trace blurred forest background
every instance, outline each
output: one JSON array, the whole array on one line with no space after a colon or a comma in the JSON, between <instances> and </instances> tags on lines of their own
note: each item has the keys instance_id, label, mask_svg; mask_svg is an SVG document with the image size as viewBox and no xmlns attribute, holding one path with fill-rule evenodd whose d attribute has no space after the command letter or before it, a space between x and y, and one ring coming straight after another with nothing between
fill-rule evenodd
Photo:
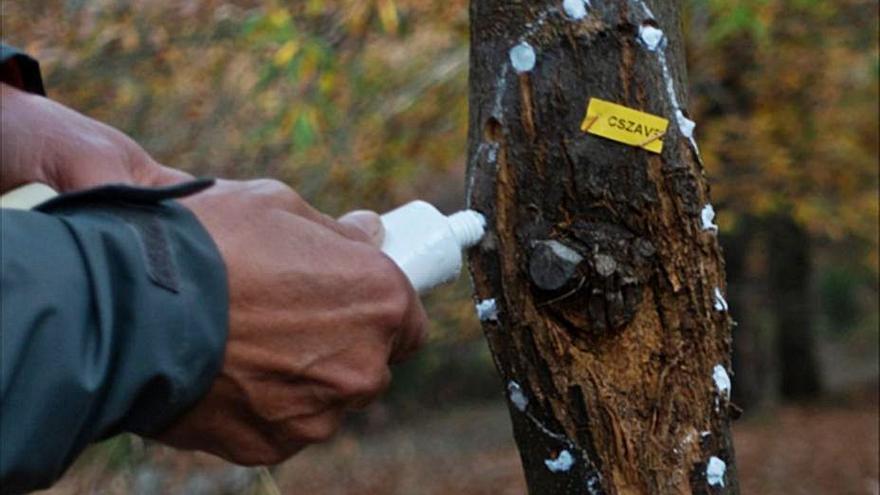
<instances>
[{"instance_id":1,"label":"blurred forest background","mask_svg":"<svg viewBox=\"0 0 880 495\"><path fill-rule=\"evenodd\" d=\"M734 395L745 414L734 429L743 493L878 493L878 209L878 5L877 0L684 0L691 99L688 113L694 116L719 219L727 263L731 312L736 321ZM424 198L451 212L462 207L467 125L468 13L466 0L305 0L293 2L242 0L2 0L2 37L40 59L50 97L129 133L160 161L196 174L240 178L271 176L287 182L314 204L332 215L363 207L384 211L413 198ZM458 283L427 298L433 324L431 344L417 359L396 369L394 385L386 400L355 416L334 442L308 450L272 471L282 493L477 494L523 493L524 485L501 390L475 316L466 276ZM51 493L272 493L276 487L256 470L233 467L205 456L179 453L124 435L93 448Z\"/></svg>"}]
</instances>

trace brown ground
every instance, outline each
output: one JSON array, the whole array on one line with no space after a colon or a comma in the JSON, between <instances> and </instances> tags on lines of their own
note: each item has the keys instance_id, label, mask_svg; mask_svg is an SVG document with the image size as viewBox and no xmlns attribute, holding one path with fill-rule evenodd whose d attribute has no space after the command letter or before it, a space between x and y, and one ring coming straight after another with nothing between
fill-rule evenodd
<instances>
[{"instance_id":1,"label":"brown ground","mask_svg":"<svg viewBox=\"0 0 880 495\"><path fill-rule=\"evenodd\" d=\"M499 404L457 409L380 433L367 435L341 434L332 444L312 448L273 471L280 492L287 495L412 494L510 495L524 493L524 484L505 408ZM781 495L816 494L880 494L878 408L876 385L868 393L818 405L780 408L761 417L748 419L735 426L735 439L743 494ZM180 454L156 447L135 447L134 457L147 459L111 472L98 454L79 465L51 494L94 493L137 493L146 495L170 493L202 494L235 493L271 493L274 487L256 470L231 468L207 456Z\"/></svg>"}]
</instances>

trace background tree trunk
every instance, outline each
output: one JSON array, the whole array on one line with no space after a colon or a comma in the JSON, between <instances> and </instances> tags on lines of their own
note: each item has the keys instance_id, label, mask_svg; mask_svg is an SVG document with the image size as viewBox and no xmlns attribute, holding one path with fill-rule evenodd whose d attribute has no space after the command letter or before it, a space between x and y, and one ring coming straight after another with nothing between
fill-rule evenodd
<instances>
[{"instance_id":1,"label":"background tree trunk","mask_svg":"<svg viewBox=\"0 0 880 495\"><path fill-rule=\"evenodd\" d=\"M775 357L773 337L772 311L766 279L766 229L762 221L753 217L746 217L740 221L737 229L720 237L725 250L726 271L728 288L728 299L733 317L736 321L736 328L733 337L733 354L732 364L737 386L732 391L732 401L747 414L757 413L769 406L777 395L773 378Z\"/></svg>"},{"instance_id":2,"label":"background tree trunk","mask_svg":"<svg viewBox=\"0 0 880 495\"><path fill-rule=\"evenodd\" d=\"M779 370L779 392L784 400L802 400L816 398L822 392L814 321L816 313L811 286L810 238L806 231L787 216L777 216L768 221L768 276L775 317L777 362Z\"/></svg>"},{"instance_id":3,"label":"background tree trunk","mask_svg":"<svg viewBox=\"0 0 880 495\"><path fill-rule=\"evenodd\" d=\"M724 384L730 365L730 326L725 304L723 264L714 229L705 228L700 216L709 198L698 153L686 135L685 76L677 3L612 0L592 3L473 0L471 4L471 56L468 196L472 207L488 216L488 235L470 258L480 317L508 394L510 411L531 494L737 493L736 473L729 429L729 391ZM670 119L662 156L581 132L580 127L590 97L600 98ZM657 27L666 34L658 47L640 38L640 28ZM707 477L707 470L717 475L722 461L727 465L722 476ZM532 68L528 46L536 59ZM576 20L583 5L587 14Z\"/></svg>"}]
</instances>

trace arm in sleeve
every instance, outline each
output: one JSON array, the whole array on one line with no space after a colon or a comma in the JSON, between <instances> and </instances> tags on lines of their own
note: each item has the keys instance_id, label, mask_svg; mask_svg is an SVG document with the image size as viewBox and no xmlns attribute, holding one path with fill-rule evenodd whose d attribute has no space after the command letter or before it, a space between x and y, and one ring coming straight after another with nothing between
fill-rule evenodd
<instances>
[{"instance_id":1,"label":"arm in sleeve","mask_svg":"<svg viewBox=\"0 0 880 495\"><path fill-rule=\"evenodd\" d=\"M57 479L87 444L123 431L145 434L157 433L206 393L221 365L228 328L228 293L225 266L212 239L189 210L172 201L153 201L154 192L110 185L98 193L75 194L73 199L50 202L42 211L0 210L2 217L0 326L0 483L5 493L44 488ZM135 204L111 201L122 189L147 198Z\"/></svg>"}]
</instances>

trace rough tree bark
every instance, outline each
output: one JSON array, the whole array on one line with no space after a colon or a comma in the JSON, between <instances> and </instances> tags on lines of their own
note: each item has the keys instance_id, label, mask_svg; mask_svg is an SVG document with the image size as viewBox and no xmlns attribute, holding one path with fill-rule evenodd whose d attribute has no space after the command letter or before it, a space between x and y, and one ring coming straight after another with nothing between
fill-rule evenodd
<instances>
[{"instance_id":1,"label":"rough tree bark","mask_svg":"<svg viewBox=\"0 0 880 495\"><path fill-rule=\"evenodd\" d=\"M468 196L471 207L486 214L489 234L469 258L480 317L508 395L510 411L530 494L737 493L738 489L729 425L730 322L726 310L723 262L708 209L708 190L696 146L688 137L684 66L678 2L644 2L640 0L567 1L472 0ZM661 155L601 138L580 131L589 98L595 97L670 119Z\"/></svg>"}]
</instances>

